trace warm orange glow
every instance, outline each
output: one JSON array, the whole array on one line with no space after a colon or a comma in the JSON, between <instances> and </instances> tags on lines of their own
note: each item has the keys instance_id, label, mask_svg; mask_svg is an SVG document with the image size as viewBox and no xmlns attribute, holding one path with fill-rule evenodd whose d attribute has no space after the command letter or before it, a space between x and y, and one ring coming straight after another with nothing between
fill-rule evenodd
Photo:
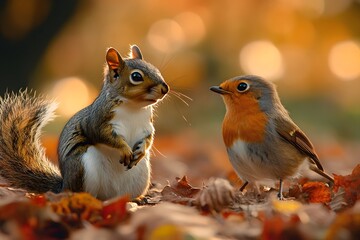
<instances>
[{"instance_id":1,"label":"warm orange glow","mask_svg":"<svg viewBox=\"0 0 360 240\"><path fill-rule=\"evenodd\" d=\"M72 77L70 78L66 78L59 81L55 84L52 90L52 94L53 96L59 104L58 111L61 116L69 117L73 115L78 111L91 103L93 96L92 92L86 84L78 78Z\"/></svg>"},{"instance_id":2,"label":"warm orange glow","mask_svg":"<svg viewBox=\"0 0 360 240\"><path fill-rule=\"evenodd\" d=\"M329 65L330 69L335 75L343 80L352 80L358 78L360 75L360 44L354 41L349 40L349 41L340 42L333 46L330 52L328 62L329 60Z\"/></svg>"},{"instance_id":3,"label":"warm orange glow","mask_svg":"<svg viewBox=\"0 0 360 240\"><path fill-rule=\"evenodd\" d=\"M183 12L175 17L174 19L181 27L185 35L185 41L189 44L191 45L196 44L202 40L204 38L206 31L204 23L200 16L192 12Z\"/></svg>"},{"instance_id":4,"label":"warm orange glow","mask_svg":"<svg viewBox=\"0 0 360 240\"><path fill-rule=\"evenodd\" d=\"M153 24L150 29L147 37L152 47L164 53L167 53L175 51L184 45L184 39L185 38L183 30L179 24L175 21L170 19L163 19Z\"/></svg>"},{"instance_id":5,"label":"warm orange glow","mask_svg":"<svg viewBox=\"0 0 360 240\"><path fill-rule=\"evenodd\" d=\"M309 16L314 17L318 17L324 13L325 7L325 0L292 0L291 3L294 7L305 13Z\"/></svg>"},{"instance_id":6,"label":"warm orange glow","mask_svg":"<svg viewBox=\"0 0 360 240\"><path fill-rule=\"evenodd\" d=\"M275 80L283 76L284 69L283 60L280 52L271 42L267 41L255 41L248 44L241 49L240 56L240 64L243 70L248 74L252 74L261 76L269 80Z\"/></svg>"}]
</instances>

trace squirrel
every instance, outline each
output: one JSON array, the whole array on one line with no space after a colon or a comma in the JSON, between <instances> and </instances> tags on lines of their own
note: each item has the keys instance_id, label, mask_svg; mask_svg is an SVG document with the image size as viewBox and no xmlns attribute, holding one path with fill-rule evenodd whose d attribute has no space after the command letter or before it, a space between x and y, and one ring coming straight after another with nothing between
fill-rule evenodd
<instances>
[{"instance_id":1,"label":"squirrel","mask_svg":"<svg viewBox=\"0 0 360 240\"><path fill-rule=\"evenodd\" d=\"M123 58L114 47L107 50L103 86L98 96L93 103L76 113L65 125L60 135L58 148L59 168L51 163L47 158L43 147L40 142L41 129L53 117L56 104L51 100L27 90L17 93L7 93L0 101L0 176L6 180L11 187L21 188L34 193L43 193L49 191L57 193L64 191L81 192L87 192L99 199L104 200L117 196L126 195L134 199L143 196L149 187L151 170L150 161L150 150L154 139L153 112L153 106L165 97L169 89L159 70L151 64L143 60L140 48L132 44L128 58Z\"/></svg>"}]
</instances>

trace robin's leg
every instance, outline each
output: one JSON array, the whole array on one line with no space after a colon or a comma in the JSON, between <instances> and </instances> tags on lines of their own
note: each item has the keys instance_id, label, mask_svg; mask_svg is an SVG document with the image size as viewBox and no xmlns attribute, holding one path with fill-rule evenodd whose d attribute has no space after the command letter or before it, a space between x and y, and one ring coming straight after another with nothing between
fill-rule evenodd
<instances>
[{"instance_id":1,"label":"robin's leg","mask_svg":"<svg viewBox=\"0 0 360 240\"><path fill-rule=\"evenodd\" d=\"M283 181L284 180L280 179L279 191L278 195L278 199L280 200L284 200L283 193L282 195L283 187Z\"/></svg>"},{"instance_id":2,"label":"robin's leg","mask_svg":"<svg viewBox=\"0 0 360 240\"><path fill-rule=\"evenodd\" d=\"M242 192L248 184L248 181L245 181L243 185L241 186L239 190Z\"/></svg>"}]
</instances>

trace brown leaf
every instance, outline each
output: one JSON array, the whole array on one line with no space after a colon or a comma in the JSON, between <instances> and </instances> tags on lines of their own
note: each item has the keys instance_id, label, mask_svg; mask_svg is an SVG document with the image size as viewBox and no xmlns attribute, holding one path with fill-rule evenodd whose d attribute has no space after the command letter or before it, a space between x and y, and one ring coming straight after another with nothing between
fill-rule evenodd
<instances>
[{"instance_id":1,"label":"brown leaf","mask_svg":"<svg viewBox=\"0 0 360 240\"><path fill-rule=\"evenodd\" d=\"M164 188L161 193L162 195L162 200L165 201L181 203L185 204L194 201L193 197L200 191L200 188L196 188L192 186L189 184L186 176L182 177L184 178L176 178L176 182L174 182L170 185L165 187Z\"/></svg>"},{"instance_id":2,"label":"brown leaf","mask_svg":"<svg viewBox=\"0 0 360 240\"><path fill-rule=\"evenodd\" d=\"M134 212L129 220L129 224L119 226L118 231L120 235L120 239L214 239L216 233L220 227L217 221L211 218L201 215L195 208L178 204L168 202L164 202L150 207L144 207Z\"/></svg>"},{"instance_id":3,"label":"brown leaf","mask_svg":"<svg viewBox=\"0 0 360 240\"><path fill-rule=\"evenodd\" d=\"M219 211L228 207L233 202L235 197L234 194L234 189L228 181L224 179L218 178L211 178L203 189L197 194L196 199L197 204L204 209L212 211L212 210Z\"/></svg>"},{"instance_id":4,"label":"brown leaf","mask_svg":"<svg viewBox=\"0 0 360 240\"><path fill-rule=\"evenodd\" d=\"M351 174L346 176L343 176L334 174L334 181L335 179L334 187L333 189L335 193L339 191L340 188L344 189L345 193L345 197L344 199L348 205L350 207L354 205L356 201L360 199L360 164L358 164L353 170Z\"/></svg>"}]
</instances>

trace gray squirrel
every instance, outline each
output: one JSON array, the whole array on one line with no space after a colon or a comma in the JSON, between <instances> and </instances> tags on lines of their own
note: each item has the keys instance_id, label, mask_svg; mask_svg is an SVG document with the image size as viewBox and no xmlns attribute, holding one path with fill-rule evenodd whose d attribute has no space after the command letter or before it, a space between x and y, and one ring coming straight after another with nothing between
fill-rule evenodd
<instances>
[{"instance_id":1,"label":"gray squirrel","mask_svg":"<svg viewBox=\"0 0 360 240\"><path fill-rule=\"evenodd\" d=\"M107 49L103 88L93 103L76 113L67 123L61 133L58 148L59 168L50 162L46 157L39 139L42 127L52 118L56 105L50 100L27 91L9 94L0 99L0 175L13 187L22 188L28 191L39 193L50 191L57 193L62 191L87 192L102 200L122 195L127 195L131 198L137 198L145 194L149 186L151 169L150 162L150 150L152 146L154 136L153 115L153 105L160 101L169 92L169 87L165 82L159 70L149 63L144 61L139 47L133 45L130 49L130 58L124 58L113 48Z\"/></svg>"}]
</instances>

